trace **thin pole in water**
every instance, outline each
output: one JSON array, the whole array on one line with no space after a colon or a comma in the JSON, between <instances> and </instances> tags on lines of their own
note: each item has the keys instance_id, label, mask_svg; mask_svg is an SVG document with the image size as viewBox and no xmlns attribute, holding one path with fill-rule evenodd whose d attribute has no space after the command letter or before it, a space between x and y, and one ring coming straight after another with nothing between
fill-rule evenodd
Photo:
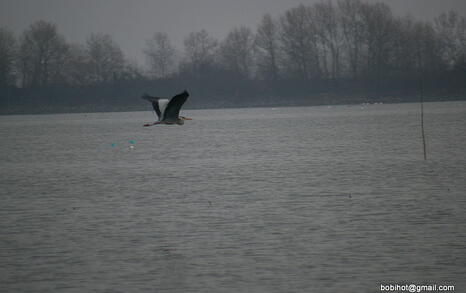
<instances>
[{"instance_id":1,"label":"thin pole in water","mask_svg":"<svg viewBox=\"0 0 466 293\"><path fill-rule=\"evenodd\" d=\"M426 149L426 144L424 126L424 104L423 106L424 98L424 73L422 69L421 70L421 89L420 87L421 93L420 101L421 107L421 132L423 148L423 152L424 160L428 159L427 158Z\"/></svg>"},{"instance_id":2,"label":"thin pole in water","mask_svg":"<svg viewBox=\"0 0 466 293\"><path fill-rule=\"evenodd\" d=\"M417 47L418 53L418 59L420 74L420 91L421 117L421 132L423 148L423 155L425 161L427 159L426 148L426 144L424 126L424 104L423 106L424 98L424 74L423 45L424 45L422 41L421 40L418 44L418 49Z\"/></svg>"}]
</instances>

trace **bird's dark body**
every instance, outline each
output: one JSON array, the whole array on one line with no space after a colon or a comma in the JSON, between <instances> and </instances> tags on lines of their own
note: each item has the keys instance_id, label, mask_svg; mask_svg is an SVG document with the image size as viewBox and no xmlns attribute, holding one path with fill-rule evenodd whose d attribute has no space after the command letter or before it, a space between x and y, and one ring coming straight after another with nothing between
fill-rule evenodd
<instances>
[{"instance_id":1,"label":"bird's dark body","mask_svg":"<svg viewBox=\"0 0 466 293\"><path fill-rule=\"evenodd\" d=\"M150 96L146 94L142 96L142 98L149 101L152 105L154 110L159 118L159 120L152 124L147 124L143 126L149 126L159 124L184 124L184 120L188 120L186 118L179 116L180 110L182 106L186 101L190 94L186 91L183 92L175 96L170 100L163 98L156 97Z\"/></svg>"}]
</instances>

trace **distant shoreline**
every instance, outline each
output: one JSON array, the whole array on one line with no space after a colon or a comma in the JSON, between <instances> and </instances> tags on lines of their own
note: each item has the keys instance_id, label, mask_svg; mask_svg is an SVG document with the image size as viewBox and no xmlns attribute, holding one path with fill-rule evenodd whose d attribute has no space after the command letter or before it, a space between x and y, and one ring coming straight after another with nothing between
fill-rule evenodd
<instances>
[{"instance_id":1,"label":"distant shoreline","mask_svg":"<svg viewBox=\"0 0 466 293\"><path fill-rule=\"evenodd\" d=\"M239 104L229 100L222 100L218 103L196 103L192 104L188 103L183 109L188 110L229 109L236 108L262 108L285 107L335 106L342 105L377 104L418 103L421 97L413 95L408 95L396 97L390 95L378 97L361 96L359 97L345 97L333 95L324 95L319 96L297 97L290 99L275 97L271 97L260 99L253 99L250 101L243 99ZM87 113L122 112L151 111L150 107L145 103L141 103L136 98L134 105L129 105L125 107L120 105L114 107L101 105L88 105L60 106L52 105L54 106L41 105L32 109L21 109L17 108L7 109L2 108L0 111L0 116L19 115L60 114ZM427 95L423 98L425 102L441 102L466 101L466 95L455 94L457 95Z\"/></svg>"}]
</instances>

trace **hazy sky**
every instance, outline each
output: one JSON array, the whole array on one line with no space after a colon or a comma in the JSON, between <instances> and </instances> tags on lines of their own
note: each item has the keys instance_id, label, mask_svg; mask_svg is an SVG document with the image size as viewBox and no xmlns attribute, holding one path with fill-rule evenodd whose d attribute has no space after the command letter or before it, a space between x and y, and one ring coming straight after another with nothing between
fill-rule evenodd
<instances>
[{"instance_id":1,"label":"hazy sky","mask_svg":"<svg viewBox=\"0 0 466 293\"><path fill-rule=\"evenodd\" d=\"M145 61L142 51L147 40L157 31L168 33L176 46L182 49L182 40L189 32L205 29L216 37L221 39L232 27L244 25L254 28L260 20L263 14L269 13L275 16L300 3L309 4L320 0L0 0L0 26L7 27L16 33L20 33L34 21L41 19L56 23L59 30L68 40L83 43L88 35L93 32L110 33L121 47L128 58L143 65ZM395 14L400 15L410 14L417 18L425 18L430 19L442 12L453 9L466 16L466 0L383 0L391 6ZM368 2L380 2L380 0L368 0Z\"/></svg>"}]
</instances>

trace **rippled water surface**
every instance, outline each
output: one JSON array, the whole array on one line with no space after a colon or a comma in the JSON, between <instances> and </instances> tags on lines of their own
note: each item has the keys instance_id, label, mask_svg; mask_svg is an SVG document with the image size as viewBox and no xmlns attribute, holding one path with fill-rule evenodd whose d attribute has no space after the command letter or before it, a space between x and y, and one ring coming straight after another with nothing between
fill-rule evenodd
<instances>
[{"instance_id":1,"label":"rippled water surface","mask_svg":"<svg viewBox=\"0 0 466 293\"><path fill-rule=\"evenodd\" d=\"M380 292L380 284L453 284L460 293L466 286L466 102L426 103L427 161L423 161L418 104L410 104L285 108L269 108L184 111L195 119L182 126L157 126L145 128L140 125L153 119L150 112L6 116L0 117L0 292Z\"/></svg>"}]
</instances>

